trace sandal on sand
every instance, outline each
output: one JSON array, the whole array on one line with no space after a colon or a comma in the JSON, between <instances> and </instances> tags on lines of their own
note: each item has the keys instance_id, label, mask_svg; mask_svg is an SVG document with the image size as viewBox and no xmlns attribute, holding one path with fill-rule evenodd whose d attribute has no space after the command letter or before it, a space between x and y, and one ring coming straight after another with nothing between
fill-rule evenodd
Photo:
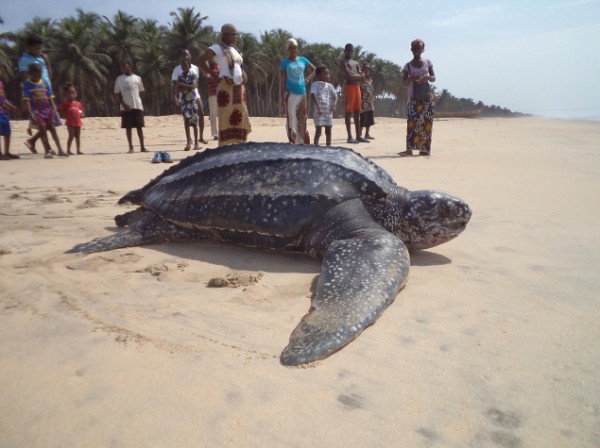
<instances>
[{"instance_id":1,"label":"sandal on sand","mask_svg":"<svg viewBox=\"0 0 600 448\"><path fill-rule=\"evenodd\" d=\"M24 144L32 153L36 154L37 152L37 151L34 146L33 146L29 140L25 140L24 143Z\"/></svg>"},{"instance_id":2,"label":"sandal on sand","mask_svg":"<svg viewBox=\"0 0 600 448\"><path fill-rule=\"evenodd\" d=\"M402 157L412 157L412 151L403 151L405 152L401 152L398 154Z\"/></svg>"},{"instance_id":3,"label":"sandal on sand","mask_svg":"<svg viewBox=\"0 0 600 448\"><path fill-rule=\"evenodd\" d=\"M426 152L424 152L420 151L419 154L421 156L430 156L430 153Z\"/></svg>"}]
</instances>

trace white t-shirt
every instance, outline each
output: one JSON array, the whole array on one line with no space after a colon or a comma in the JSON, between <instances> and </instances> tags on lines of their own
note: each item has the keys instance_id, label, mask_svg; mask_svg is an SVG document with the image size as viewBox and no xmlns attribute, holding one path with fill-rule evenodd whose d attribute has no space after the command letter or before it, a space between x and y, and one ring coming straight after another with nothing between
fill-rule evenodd
<instances>
[{"instance_id":1,"label":"white t-shirt","mask_svg":"<svg viewBox=\"0 0 600 448\"><path fill-rule=\"evenodd\" d=\"M175 67L172 73L172 78L171 78L173 82L177 82L179 77L179 76L184 72L180 64L179 66ZM190 72L195 75L198 80L199 80L199 69L196 65L192 64L190 66ZM195 94L197 98L200 98L200 94L197 88L193 90Z\"/></svg>"},{"instance_id":2,"label":"white t-shirt","mask_svg":"<svg viewBox=\"0 0 600 448\"><path fill-rule=\"evenodd\" d=\"M241 67L243 63L243 59L241 55L234 47L230 47L231 53L233 59L234 71L237 73L232 73L230 69L230 62L228 56L223 50L220 44L215 44L209 47L215 54L214 59L220 68L220 76L232 79L237 83L238 76L241 78ZM241 83L241 79L240 79L239 83Z\"/></svg>"},{"instance_id":3,"label":"white t-shirt","mask_svg":"<svg viewBox=\"0 0 600 448\"><path fill-rule=\"evenodd\" d=\"M142 80L138 75L132 74L128 76L123 74L118 76L115 82L114 91L115 94L121 94L124 102L133 109L143 110L143 106L140 93L145 91ZM123 111L125 110L122 104L120 104L120 110Z\"/></svg>"}]
</instances>

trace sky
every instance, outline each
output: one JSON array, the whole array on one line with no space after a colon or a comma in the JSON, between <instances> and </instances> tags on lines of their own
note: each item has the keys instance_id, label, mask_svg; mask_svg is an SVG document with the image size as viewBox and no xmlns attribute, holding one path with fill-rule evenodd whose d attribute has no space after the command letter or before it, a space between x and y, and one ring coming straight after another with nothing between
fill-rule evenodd
<instances>
[{"instance_id":1,"label":"sky","mask_svg":"<svg viewBox=\"0 0 600 448\"><path fill-rule=\"evenodd\" d=\"M304 0L300 2L287 2L279 0L210 0L193 3L175 2L160 0L105 0L101 1L67 0L53 1L41 0L2 0L0 32L20 30L32 19L31 10L37 17L56 19L76 15L77 8L112 18L120 10L137 17L157 20L160 24L169 25L171 19L170 12L180 7L192 7L208 19L204 22L218 30L223 23L234 23L239 31L256 35L280 28L310 43L327 43L341 47L350 42L381 58L402 65L411 59L410 42L417 37L423 39L427 45L424 56L432 61L437 77L435 84L438 90L446 89L454 95L521 112L550 117L600 119L600 48L600 0L431 0L427 2L396 0Z\"/></svg>"}]
</instances>

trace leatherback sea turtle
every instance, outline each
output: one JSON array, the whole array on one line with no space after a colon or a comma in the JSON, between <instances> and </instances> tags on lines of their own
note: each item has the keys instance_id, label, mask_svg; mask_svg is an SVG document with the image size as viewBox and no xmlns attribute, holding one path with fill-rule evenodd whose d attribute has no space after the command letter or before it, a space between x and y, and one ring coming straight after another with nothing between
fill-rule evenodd
<instances>
[{"instance_id":1,"label":"leatherback sea turtle","mask_svg":"<svg viewBox=\"0 0 600 448\"><path fill-rule=\"evenodd\" d=\"M225 146L189 157L165 171L142 188L128 193L118 202L138 204L138 209L114 217L118 226L129 228L112 235L75 246L70 253L91 253L125 247L172 241L188 241L208 238L253 247L302 252L323 261L311 308L291 334L289 344L282 352L280 360L283 365L299 365L322 359L344 347L375 321L395 298L405 283L409 270L409 250L425 249L451 240L463 231L471 216L471 209L462 200L443 193L428 191L410 191L397 185L386 171L350 149L276 143L246 143Z\"/></svg>"}]
</instances>

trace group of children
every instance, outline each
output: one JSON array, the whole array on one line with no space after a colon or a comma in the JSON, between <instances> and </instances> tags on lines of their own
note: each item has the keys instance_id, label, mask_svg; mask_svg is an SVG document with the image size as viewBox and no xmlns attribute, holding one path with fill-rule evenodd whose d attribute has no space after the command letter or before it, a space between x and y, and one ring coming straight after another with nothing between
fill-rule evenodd
<instances>
[{"instance_id":1,"label":"group of children","mask_svg":"<svg viewBox=\"0 0 600 448\"><path fill-rule=\"evenodd\" d=\"M56 153L51 149L47 133L51 135L57 147L59 156L67 156L73 154L71 148L74 140L77 154L82 154L80 137L83 113L83 106L77 99L77 88L70 83L64 87L64 99L57 107L54 101L54 97L50 84L42 78L42 67L35 63L30 65L28 72L28 78L23 81L23 98L24 104L27 109L30 125L27 132L38 131L30 138L24 142L32 153L37 153L35 143L37 139L41 140L44 148L45 158L52 158ZM10 145L11 129L9 111L17 112L20 110L8 100L5 95L3 84L0 81L0 134L3 138L4 153L0 157L4 160L19 159L20 156L10 153ZM67 152L63 151L55 126L63 124L60 117L64 118L68 131Z\"/></svg>"},{"instance_id":2,"label":"group of children","mask_svg":"<svg viewBox=\"0 0 600 448\"><path fill-rule=\"evenodd\" d=\"M48 58L41 50L43 40L38 36L29 36L26 43L26 51L19 60L19 70L22 82L22 93L23 105L26 109L30 121L28 131L31 137L24 142L32 153L37 153L35 146L38 139L42 141L46 158L52 158L56 153L51 149L48 137L48 133L52 136L60 156L72 155L71 147L75 140L77 154L81 154L80 132L82 125L83 107L77 100L77 89L70 83L64 87L64 100L56 107L55 100L50 81L50 70ZM20 158L10 152L10 142L11 132L9 111L18 112L18 108L8 101L5 94L3 85L0 81L0 134L4 143L4 152L0 158L7 160ZM65 119L68 130L67 152L63 151L55 126L62 125L61 117Z\"/></svg>"}]
</instances>

